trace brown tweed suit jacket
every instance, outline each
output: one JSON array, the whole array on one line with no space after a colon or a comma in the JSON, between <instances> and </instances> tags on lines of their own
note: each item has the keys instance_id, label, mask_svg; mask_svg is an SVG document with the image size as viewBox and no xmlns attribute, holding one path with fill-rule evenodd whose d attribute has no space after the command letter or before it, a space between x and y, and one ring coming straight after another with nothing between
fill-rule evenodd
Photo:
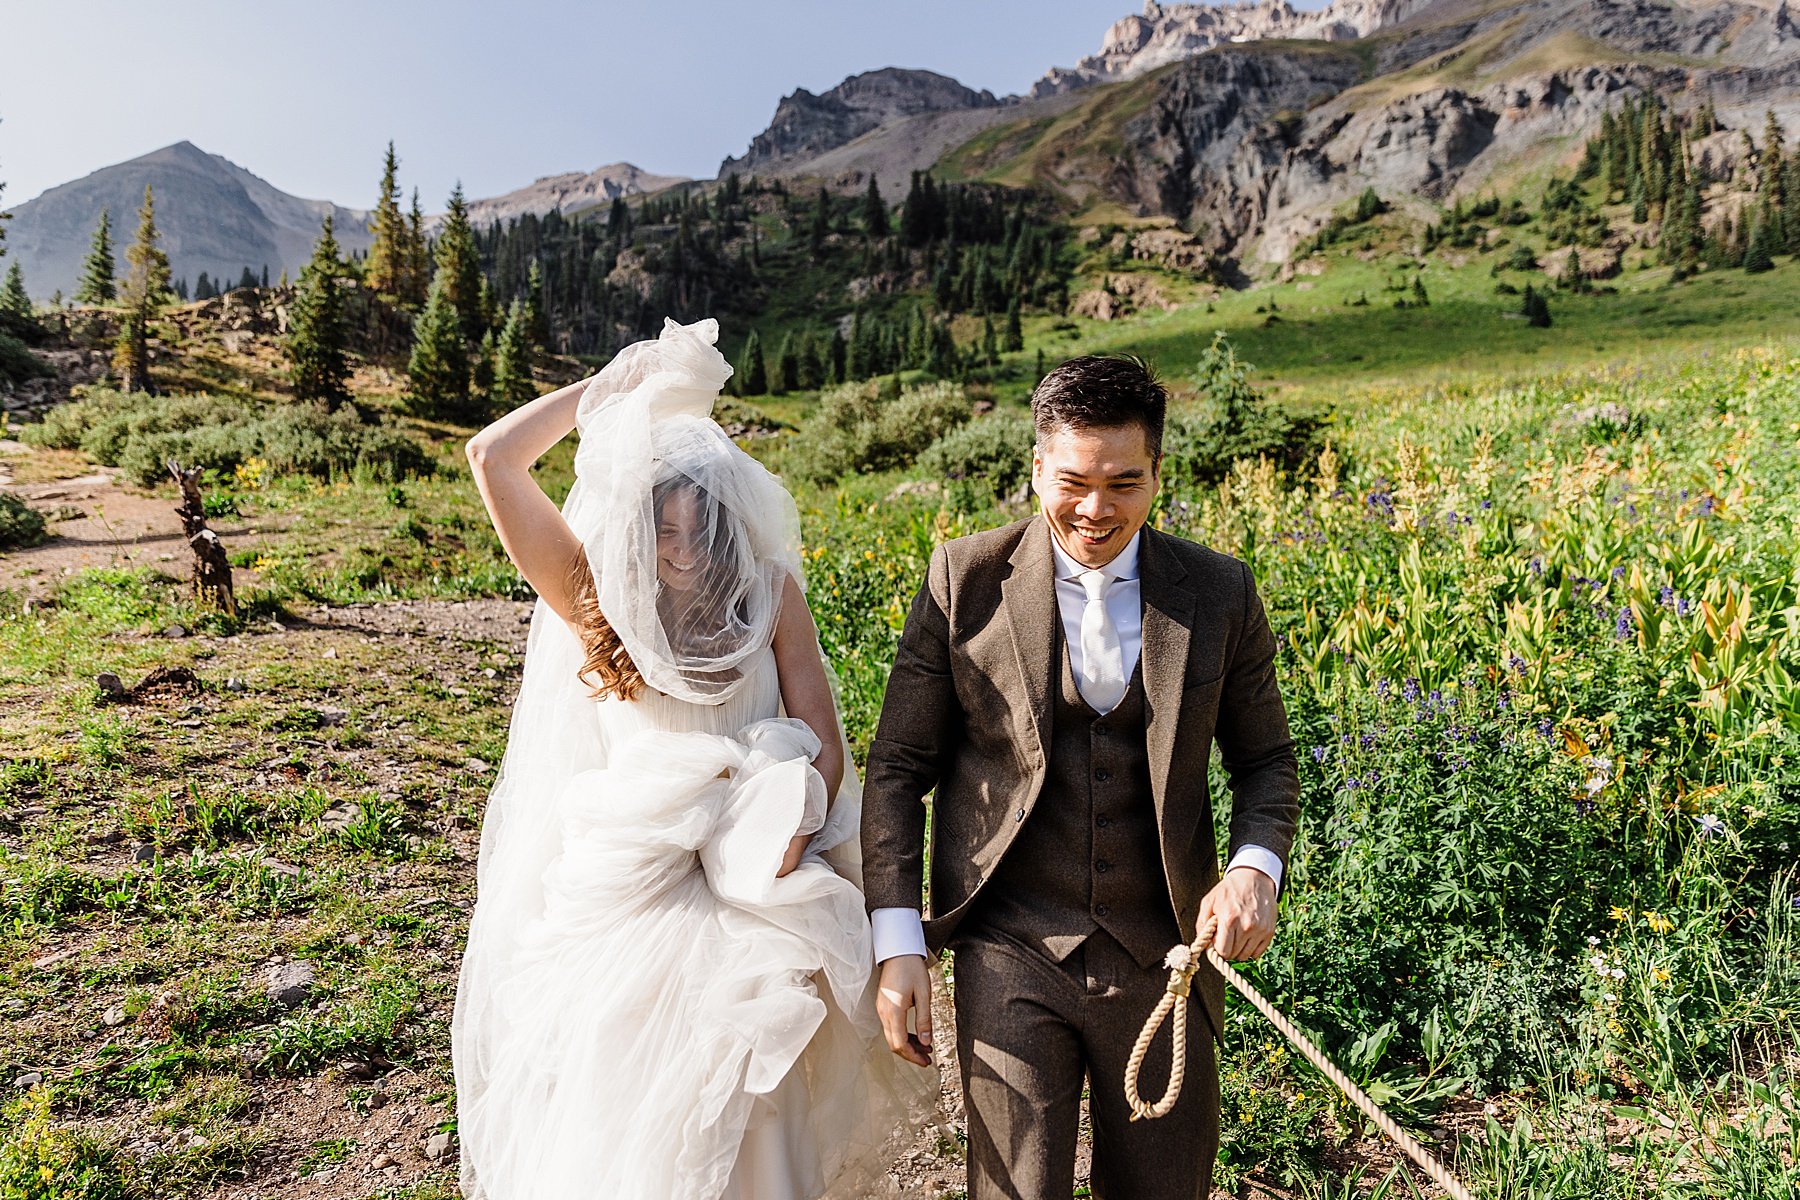
<instances>
[{"instance_id":1,"label":"brown tweed suit jacket","mask_svg":"<svg viewBox=\"0 0 1800 1200\"><path fill-rule=\"evenodd\" d=\"M930 884L924 932L933 953L942 949L1028 818L1043 788L1048 757L1057 609L1050 530L1040 516L940 545L906 620L867 765L862 828L865 891L869 908L922 906L930 828ZM1141 653L1151 784L1168 895L1184 938L1193 939L1199 903L1221 873L1207 773L1212 745L1217 739L1233 796L1228 848L1259 844L1287 860L1297 825L1299 787L1292 743L1275 677L1273 636L1245 563L1145 525L1139 559L1144 612ZM1222 980L1208 967L1201 987L1217 1032L1222 1012Z\"/></svg>"}]
</instances>

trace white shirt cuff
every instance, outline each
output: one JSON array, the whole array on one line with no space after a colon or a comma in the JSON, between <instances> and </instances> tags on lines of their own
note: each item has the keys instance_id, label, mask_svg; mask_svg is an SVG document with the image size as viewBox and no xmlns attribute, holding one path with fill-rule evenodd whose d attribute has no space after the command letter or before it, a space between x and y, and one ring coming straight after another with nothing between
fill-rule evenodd
<instances>
[{"instance_id":1,"label":"white shirt cuff","mask_svg":"<svg viewBox=\"0 0 1800 1200\"><path fill-rule=\"evenodd\" d=\"M1279 890L1282 881L1283 865L1279 856L1262 846L1251 844L1245 844L1233 855L1228 864L1227 870L1242 866L1256 869L1261 871L1270 878Z\"/></svg>"},{"instance_id":2,"label":"white shirt cuff","mask_svg":"<svg viewBox=\"0 0 1800 1200\"><path fill-rule=\"evenodd\" d=\"M872 937L875 959L878 964L890 958L908 955L928 956L919 910L907 907L876 908L871 914Z\"/></svg>"}]
</instances>

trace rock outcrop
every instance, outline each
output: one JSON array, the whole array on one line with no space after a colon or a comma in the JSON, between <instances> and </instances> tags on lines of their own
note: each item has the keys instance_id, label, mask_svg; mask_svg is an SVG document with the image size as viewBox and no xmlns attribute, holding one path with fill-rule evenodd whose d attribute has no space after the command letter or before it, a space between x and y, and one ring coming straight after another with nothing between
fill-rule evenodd
<instances>
[{"instance_id":1,"label":"rock outcrop","mask_svg":"<svg viewBox=\"0 0 1800 1200\"><path fill-rule=\"evenodd\" d=\"M880 127L923 114L998 107L1003 103L986 90L977 92L948 77L928 71L886 68L849 77L820 96L800 88L781 101L769 126L755 137L745 155L724 160L719 171L720 178L733 171L747 175L822 155Z\"/></svg>"},{"instance_id":2,"label":"rock outcrop","mask_svg":"<svg viewBox=\"0 0 1800 1200\"><path fill-rule=\"evenodd\" d=\"M1275 39L1344 41L1361 38L1400 21L1426 5L1430 0L1337 0L1316 11L1298 11L1286 0L1260 0L1243 4L1165 4L1147 0L1142 13L1124 17L1108 28L1099 53L1081 60L1072 68L1054 68L1033 87L1032 96L1040 97L1099 84L1135 78L1170 63L1194 57L1215 46Z\"/></svg>"}]
</instances>

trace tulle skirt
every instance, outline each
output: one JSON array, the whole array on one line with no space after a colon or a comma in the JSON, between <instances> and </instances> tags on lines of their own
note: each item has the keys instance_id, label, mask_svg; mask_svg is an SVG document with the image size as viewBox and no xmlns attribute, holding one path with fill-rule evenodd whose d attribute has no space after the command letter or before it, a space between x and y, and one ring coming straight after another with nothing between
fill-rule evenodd
<instances>
[{"instance_id":1,"label":"tulle skirt","mask_svg":"<svg viewBox=\"0 0 1800 1200\"><path fill-rule=\"evenodd\" d=\"M577 774L557 799L562 851L545 869L543 912L515 932L516 948L485 1009L479 1070L458 1068L464 1191L473 1200L787 1200L880 1194L893 1151L889 1137L928 1101L925 1074L904 1066L887 1051L874 1014L871 947L861 891L814 853L785 878L774 877L791 837L823 808L823 787L789 721L772 720L732 737L645 729L609 750L606 767Z\"/></svg>"}]
</instances>

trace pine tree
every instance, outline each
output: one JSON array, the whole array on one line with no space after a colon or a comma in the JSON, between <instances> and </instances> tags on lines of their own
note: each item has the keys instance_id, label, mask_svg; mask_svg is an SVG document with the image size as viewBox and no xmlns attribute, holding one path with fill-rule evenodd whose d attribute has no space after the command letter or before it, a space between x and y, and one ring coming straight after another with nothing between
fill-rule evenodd
<instances>
[{"instance_id":1,"label":"pine tree","mask_svg":"<svg viewBox=\"0 0 1800 1200\"><path fill-rule=\"evenodd\" d=\"M135 242L125 252L130 268L123 292L123 298L127 304L146 309L146 317L151 316L169 297L170 266L167 254L162 248L154 217L154 200L151 186L146 185L144 200L139 212L140 222Z\"/></svg>"},{"instance_id":2,"label":"pine tree","mask_svg":"<svg viewBox=\"0 0 1800 1200\"><path fill-rule=\"evenodd\" d=\"M421 305L425 301L432 269L428 244L424 229L424 218L418 189L414 187L412 194L407 224L406 258L407 268L404 291L399 295L402 302L410 306Z\"/></svg>"},{"instance_id":3,"label":"pine tree","mask_svg":"<svg viewBox=\"0 0 1800 1200\"><path fill-rule=\"evenodd\" d=\"M543 275L539 261L534 258L529 266L526 294L523 307L524 335L532 347L549 348L551 335L545 312Z\"/></svg>"},{"instance_id":4,"label":"pine tree","mask_svg":"<svg viewBox=\"0 0 1800 1200\"><path fill-rule=\"evenodd\" d=\"M1548 328L1551 324L1551 317L1545 296L1528 283L1524 291L1520 311L1526 318L1530 326L1536 328Z\"/></svg>"},{"instance_id":5,"label":"pine tree","mask_svg":"<svg viewBox=\"0 0 1800 1200\"><path fill-rule=\"evenodd\" d=\"M770 392L775 395L782 395L800 388L798 354L794 337L791 331L785 334L779 345L770 372Z\"/></svg>"},{"instance_id":6,"label":"pine tree","mask_svg":"<svg viewBox=\"0 0 1800 1200\"><path fill-rule=\"evenodd\" d=\"M437 242L436 259L437 273L433 280L433 287L442 279L448 298L459 314L464 338L470 344L477 343L485 324L481 308L482 275L478 248L459 181L450 196L446 218Z\"/></svg>"},{"instance_id":7,"label":"pine tree","mask_svg":"<svg viewBox=\"0 0 1800 1200\"><path fill-rule=\"evenodd\" d=\"M441 266L433 279L423 310L414 320L414 343L408 365L411 405L425 415L451 417L463 415L469 407L469 347L464 337L461 318L450 296L449 270Z\"/></svg>"},{"instance_id":8,"label":"pine tree","mask_svg":"<svg viewBox=\"0 0 1800 1200\"><path fill-rule=\"evenodd\" d=\"M187 282L185 276L175 282L173 289L174 294L177 299L184 302L188 301L189 295Z\"/></svg>"},{"instance_id":9,"label":"pine tree","mask_svg":"<svg viewBox=\"0 0 1800 1200\"><path fill-rule=\"evenodd\" d=\"M1775 246L1775 232L1765 214L1759 214L1742 260L1742 269L1748 274L1762 273L1774 268L1773 254Z\"/></svg>"},{"instance_id":10,"label":"pine tree","mask_svg":"<svg viewBox=\"0 0 1800 1200\"><path fill-rule=\"evenodd\" d=\"M132 305L125 311L113 349L112 368L119 377L121 390L128 392L150 391L148 333L148 314L144 305Z\"/></svg>"},{"instance_id":11,"label":"pine tree","mask_svg":"<svg viewBox=\"0 0 1800 1200\"><path fill-rule=\"evenodd\" d=\"M364 262L364 283L372 291L396 298L403 296L410 270L407 221L400 208L400 191L397 179L398 160L391 139L387 146L376 205L370 223L373 239Z\"/></svg>"},{"instance_id":12,"label":"pine tree","mask_svg":"<svg viewBox=\"0 0 1800 1200\"><path fill-rule=\"evenodd\" d=\"M810 243L814 255L822 253L825 248L831 225L831 197L822 185L818 192L810 234Z\"/></svg>"},{"instance_id":13,"label":"pine tree","mask_svg":"<svg viewBox=\"0 0 1800 1200\"><path fill-rule=\"evenodd\" d=\"M257 277L249 266L245 265L242 269L236 287L240 289L253 289L258 286Z\"/></svg>"},{"instance_id":14,"label":"pine tree","mask_svg":"<svg viewBox=\"0 0 1800 1200\"><path fill-rule=\"evenodd\" d=\"M216 289L207 271L201 270L195 284L194 294L195 300L204 300L212 298L218 294Z\"/></svg>"},{"instance_id":15,"label":"pine tree","mask_svg":"<svg viewBox=\"0 0 1800 1200\"><path fill-rule=\"evenodd\" d=\"M492 396L496 406L506 412L535 398L537 393L532 374L532 351L528 332L530 320L526 304L515 299L510 306L497 343L494 363Z\"/></svg>"},{"instance_id":16,"label":"pine tree","mask_svg":"<svg viewBox=\"0 0 1800 1200\"><path fill-rule=\"evenodd\" d=\"M480 342L476 348L471 360L471 399L492 398L494 390L498 349L493 327L484 331Z\"/></svg>"},{"instance_id":17,"label":"pine tree","mask_svg":"<svg viewBox=\"0 0 1800 1200\"><path fill-rule=\"evenodd\" d=\"M23 323L30 323L35 320L32 303L23 282L21 265L15 260L7 271L4 286L0 288L0 313Z\"/></svg>"},{"instance_id":18,"label":"pine tree","mask_svg":"<svg viewBox=\"0 0 1800 1200\"><path fill-rule=\"evenodd\" d=\"M1021 308L1019 298L1015 295L1010 300L1007 308L1005 329L1002 347L1005 352L1018 352L1024 349Z\"/></svg>"},{"instance_id":19,"label":"pine tree","mask_svg":"<svg viewBox=\"0 0 1800 1200\"><path fill-rule=\"evenodd\" d=\"M760 337L756 330L752 329L747 338L738 365L737 378L742 395L762 395L768 393L769 383Z\"/></svg>"},{"instance_id":20,"label":"pine tree","mask_svg":"<svg viewBox=\"0 0 1800 1200\"><path fill-rule=\"evenodd\" d=\"M1430 301L1421 276L1416 275L1413 280L1412 287L1412 302L1415 307L1424 307L1429 306Z\"/></svg>"},{"instance_id":21,"label":"pine tree","mask_svg":"<svg viewBox=\"0 0 1800 1200\"><path fill-rule=\"evenodd\" d=\"M155 224L153 192L147 184L136 240L125 252L130 268L121 297L129 310L120 328L113 352L113 365L121 380L122 391L151 391L149 351L149 324L169 295L170 265Z\"/></svg>"},{"instance_id":22,"label":"pine tree","mask_svg":"<svg viewBox=\"0 0 1800 1200\"><path fill-rule=\"evenodd\" d=\"M289 364L289 377L297 400L323 402L329 411L350 400L347 382L350 372L346 356L346 332L339 278L342 267L331 215L326 214L309 263L302 270L298 292L291 309L290 328L283 345Z\"/></svg>"},{"instance_id":23,"label":"pine tree","mask_svg":"<svg viewBox=\"0 0 1800 1200\"><path fill-rule=\"evenodd\" d=\"M99 305L111 303L117 296L115 273L116 268L111 239L109 211L103 210L94 234L89 253L84 262L82 278L74 298L77 304Z\"/></svg>"},{"instance_id":24,"label":"pine tree","mask_svg":"<svg viewBox=\"0 0 1800 1200\"><path fill-rule=\"evenodd\" d=\"M889 230L889 220L886 206L880 192L877 179L871 175L863 206L862 222L866 236L872 240L885 237Z\"/></svg>"}]
</instances>

